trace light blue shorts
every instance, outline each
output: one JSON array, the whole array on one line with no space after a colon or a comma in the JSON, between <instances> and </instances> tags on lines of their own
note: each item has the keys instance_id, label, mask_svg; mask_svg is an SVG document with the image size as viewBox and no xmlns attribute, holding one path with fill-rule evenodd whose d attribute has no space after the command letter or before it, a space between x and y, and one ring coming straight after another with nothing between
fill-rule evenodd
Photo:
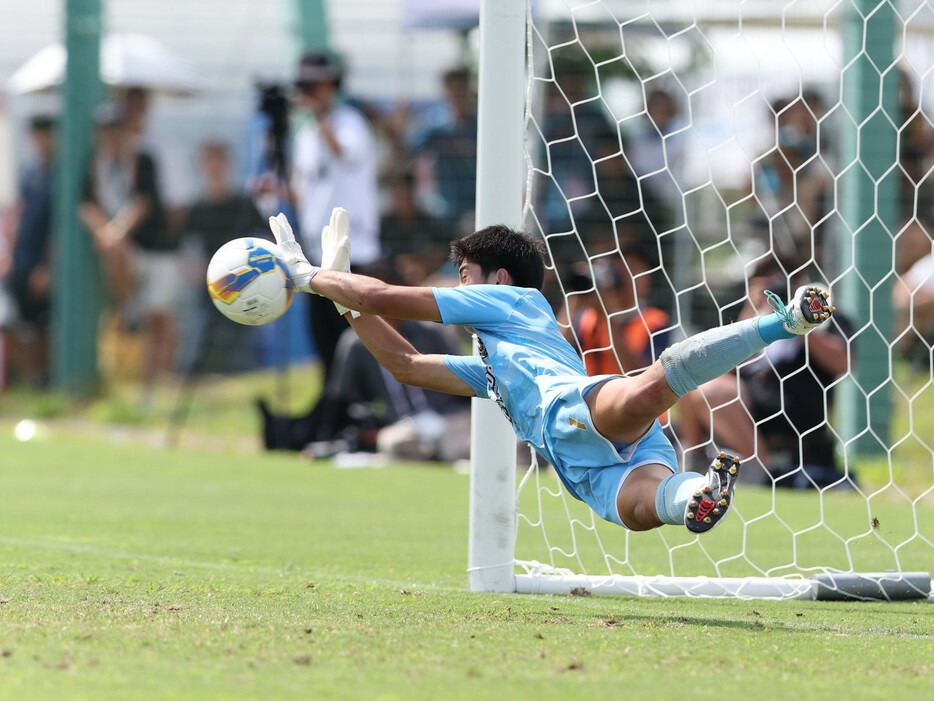
<instances>
[{"instance_id":1,"label":"light blue shorts","mask_svg":"<svg viewBox=\"0 0 934 701\"><path fill-rule=\"evenodd\" d=\"M647 464L661 464L676 472L678 468L676 453L657 419L639 440L628 444L615 444L597 432L593 426L589 408L584 398L589 391L612 377L585 378L576 389L568 388L560 399L551 405L545 417L546 458L551 462L567 490L576 498L586 503L603 519L623 527L617 508L617 497L630 471Z\"/></svg>"}]
</instances>

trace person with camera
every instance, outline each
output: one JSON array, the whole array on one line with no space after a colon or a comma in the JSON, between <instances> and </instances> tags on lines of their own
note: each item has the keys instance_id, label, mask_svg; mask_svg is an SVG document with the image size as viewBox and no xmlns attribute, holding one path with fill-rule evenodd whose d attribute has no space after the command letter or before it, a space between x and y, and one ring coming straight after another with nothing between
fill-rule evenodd
<instances>
[{"instance_id":1,"label":"person with camera","mask_svg":"<svg viewBox=\"0 0 934 701\"><path fill-rule=\"evenodd\" d=\"M340 90L344 75L343 67L332 55L310 50L301 57L296 82L298 107L307 113L307 120L295 134L292 153L291 182L303 245L307 251L321 251L320 237L323 227L327 225L333 208L342 204L352 213L353 255L351 263L354 267L367 266L380 258L377 170L375 144L371 126L360 111L340 100ZM337 340L348 325L327 299L312 295L309 300L311 337L321 361L326 383L334 362Z\"/></svg>"}]
</instances>

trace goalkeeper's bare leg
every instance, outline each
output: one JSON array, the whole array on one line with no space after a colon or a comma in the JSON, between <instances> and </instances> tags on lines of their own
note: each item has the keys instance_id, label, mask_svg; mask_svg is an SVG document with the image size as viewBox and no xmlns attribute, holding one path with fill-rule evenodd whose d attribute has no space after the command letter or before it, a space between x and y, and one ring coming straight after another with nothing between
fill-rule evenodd
<instances>
[{"instance_id":1,"label":"goalkeeper's bare leg","mask_svg":"<svg viewBox=\"0 0 934 701\"><path fill-rule=\"evenodd\" d=\"M798 289L789 305L782 304L773 293L766 293L775 313L708 330L669 347L646 372L636 376L609 380L586 396L594 426L603 436L616 443L633 443L648 431L656 417L668 410L686 393L722 375L774 341L808 333L827 321L834 311L825 292L812 284ZM671 474L663 465L647 465L637 468L627 477L626 489L619 491L617 507L623 523L634 530L646 530L664 524L684 523L693 532L704 532L719 523L731 506L739 465L735 458L721 453L704 476L689 472Z\"/></svg>"}]
</instances>

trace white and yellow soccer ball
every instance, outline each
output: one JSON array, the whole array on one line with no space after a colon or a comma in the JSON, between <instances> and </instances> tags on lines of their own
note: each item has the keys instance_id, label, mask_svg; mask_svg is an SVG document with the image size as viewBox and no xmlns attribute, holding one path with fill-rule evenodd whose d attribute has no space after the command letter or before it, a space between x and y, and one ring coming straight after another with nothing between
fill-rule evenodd
<instances>
[{"instance_id":1,"label":"white and yellow soccer ball","mask_svg":"<svg viewBox=\"0 0 934 701\"><path fill-rule=\"evenodd\" d=\"M215 307L228 318L241 324L254 326L268 323L283 315L292 302L293 292L288 270L285 266L283 252L276 244L260 238L246 237L229 241L217 250L208 265L206 279L209 294Z\"/></svg>"}]
</instances>

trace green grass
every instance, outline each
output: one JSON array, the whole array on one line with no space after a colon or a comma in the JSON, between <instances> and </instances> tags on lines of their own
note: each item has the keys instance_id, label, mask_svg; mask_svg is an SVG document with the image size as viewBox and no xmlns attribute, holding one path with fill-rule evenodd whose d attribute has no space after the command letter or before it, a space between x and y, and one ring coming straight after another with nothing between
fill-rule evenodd
<instances>
[{"instance_id":1,"label":"green grass","mask_svg":"<svg viewBox=\"0 0 934 701\"><path fill-rule=\"evenodd\" d=\"M57 432L105 435L146 435L151 442L165 442L171 438L169 426L177 426L174 437L181 444L233 446L243 449L259 446L260 418L254 406L254 399L264 398L275 411L290 414L308 411L320 392L320 371L316 365L292 366L286 372L272 369L231 376L204 376L187 383L180 379L158 385L146 403L137 383L125 381L107 381L98 394L80 401L57 393L37 392L21 386L14 386L0 393L0 420L18 421L28 419L54 427Z\"/></svg>"},{"instance_id":2,"label":"green grass","mask_svg":"<svg viewBox=\"0 0 934 701\"><path fill-rule=\"evenodd\" d=\"M558 495L557 478L551 473L538 476L539 483L520 492L520 525L517 552L522 559L540 561L579 572L582 568L593 575L611 572L605 561L606 553L622 561L611 563L614 574L727 577L805 575L825 567L846 571L875 572L887 570L926 571L934 569L934 548L929 541L934 533L934 503L922 500L913 503L906 495L887 489L868 497L851 491L823 493L741 486L737 493L736 512L726 524L698 540L684 529L659 529L643 533L628 533L592 517L586 505Z\"/></svg>"},{"instance_id":3,"label":"green grass","mask_svg":"<svg viewBox=\"0 0 934 701\"><path fill-rule=\"evenodd\" d=\"M253 397L266 396L281 410L303 411L319 391L318 373L311 367L291 370L285 379L273 371L198 382L175 450L165 448L168 422L182 397L179 385L160 388L147 411L140 408L138 388L120 383L88 402L15 390L0 396L0 699L292 698L453 699L587 699L608 694L660 700L709 693L741 699L934 698L934 607L929 603L833 603L470 594L466 589L468 478L439 466L399 465L384 470L341 470L294 456L261 454ZM934 534L931 452L921 440L934 430L934 395L926 378L901 372L898 379L911 401L897 400L892 435L915 433L886 459L860 462L859 475L870 502L857 495L741 490L736 517L697 543L675 528L634 535L592 520L585 506L547 495L556 487L554 475L542 472L521 495L523 513L535 520L541 507L548 529L520 524L518 556L596 573L608 571L602 548L624 561L611 564L615 572L744 576L761 572L782 575L821 565L872 570L891 568L934 570L931 546L916 536ZM39 421L38 438L22 444L12 439L12 427L24 417ZM755 552L755 566L742 555Z\"/></svg>"},{"instance_id":4,"label":"green grass","mask_svg":"<svg viewBox=\"0 0 934 701\"><path fill-rule=\"evenodd\" d=\"M116 443L103 432L84 433L54 425L46 436L23 444L12 440L9 422L0 431L0 698L137 699L365 698L370 699L590 699L607 695L652 699L717 695L741 699L934 698L934 607L927 603L829 603L491 595L466 593L467 477L441 467L405 464L382 470L341 470L295 457L193 447L171 451L134 440ZM727 526L715 532L711 551L732 544ZM751 493L746 510L769 509L764 496ZM658 552L657 535L638 551L644 560ZM621 543L622 530L600 531Z\"/></svg>"}]
</instances>

